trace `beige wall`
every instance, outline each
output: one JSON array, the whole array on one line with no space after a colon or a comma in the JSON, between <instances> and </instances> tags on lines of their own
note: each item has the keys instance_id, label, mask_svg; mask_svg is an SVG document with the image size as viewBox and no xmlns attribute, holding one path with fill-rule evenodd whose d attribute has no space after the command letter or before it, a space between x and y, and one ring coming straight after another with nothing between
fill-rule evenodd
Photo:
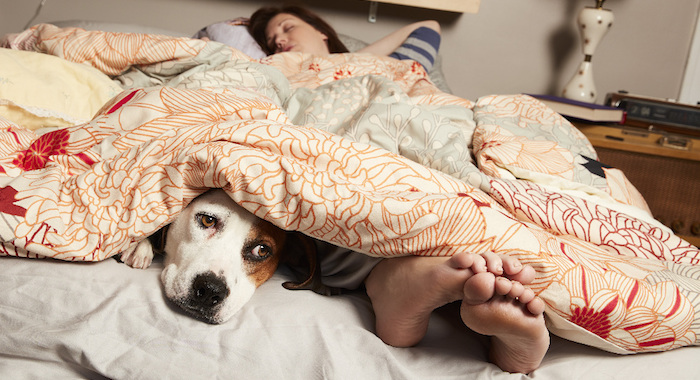
<instances>
[{"instance_id":1,"label":"beige wall","mask_svg":"<svg viewBox=\"0 0 700 380\"><path fill-rule=\"evenodd\" d=\"M361 0L299 0L327 18L339 32L370 41L408 22L429 18L437 19L443 26L443 42L444 72L453 90L457 95L470 99L489 94L532 93L558 93L573 73L582 58L578 34L573 21L578 10L584 6L593 5L594 0L482 0L479 14L458 14L382 4L378 7L378 21L374 24L367 22L369 3ZM605 93L622 89L639 94L667 98L678 98L696 19L700 10L700 0L608 0L605 5L615 13L615 24L598 49L593 60L595 77L601 103ZM264 2L247 0L48 0L36 22L58 20L81 19L150 25L191 34L211 22L239 16L247 16ZM0 34L20 30L34 13L39 0L0 0Z\"/></svg>"}]
</instances>

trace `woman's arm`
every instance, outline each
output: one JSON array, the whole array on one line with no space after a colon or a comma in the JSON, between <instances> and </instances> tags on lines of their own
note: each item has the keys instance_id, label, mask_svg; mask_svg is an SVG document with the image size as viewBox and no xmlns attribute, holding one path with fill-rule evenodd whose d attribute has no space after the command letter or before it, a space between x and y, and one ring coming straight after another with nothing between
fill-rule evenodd
<instances>
[{"instance_id":1,"label":"woman's arm","mask_svg":"<svg viewBox=\"0 0 700 380\"><path fill-rule=\"evenodd\" d=\"M407 25L399 29L377 41L357 51L360 53L371 53L377 55L388 56L398 48L408 37L412 32L421 27L427 27L434 30L438 33L440 33L440 26L438 22L433 20L426 20Z\"/></svg>"}]
</instances>

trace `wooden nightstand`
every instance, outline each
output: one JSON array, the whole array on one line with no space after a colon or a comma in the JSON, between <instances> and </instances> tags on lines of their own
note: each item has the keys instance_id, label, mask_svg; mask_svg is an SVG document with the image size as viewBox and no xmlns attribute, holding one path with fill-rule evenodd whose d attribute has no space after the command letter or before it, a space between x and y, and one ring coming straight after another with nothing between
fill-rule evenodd
<instances>
[{"instance_id":1,"label":"wooden nightstand","mask_svg":"<svg viewBox=\"0 0 700 380\"><path fill-rule=\"evenodd\" d=\"M596 125L575 123L576 127L585 134L595 148L599 156L599 160L605 164L621 169L645 198L655 218L671 228L679 235L696 246L700 246L700 138L681 135L674 135L615 125Z\"/></svg>"}]
</instances>

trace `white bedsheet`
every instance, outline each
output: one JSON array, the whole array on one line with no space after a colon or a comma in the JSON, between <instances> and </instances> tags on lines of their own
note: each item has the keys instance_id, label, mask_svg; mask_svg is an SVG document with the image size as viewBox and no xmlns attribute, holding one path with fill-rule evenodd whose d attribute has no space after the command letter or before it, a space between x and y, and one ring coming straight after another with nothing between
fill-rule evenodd
<instances>
[{"instance_id":1,"label":"white bedsheet","mask_svg":"<svg viewBox=\"0 0 700 380\"><path fill-rule=\"evenodd\" d=\"M187 316L163 298L159 277L163 265L159 260L148 270L132 269L112 259L97 263L73 263L50 260L0 258L0 327L0 379L49 378L116 379L409 379L520 379L522 375L504 373L487 361L485 339L468 331L454 317L458 309L451 305L437 311L433 317L428 335L417 347L405 349L387 346L373 334L373 314L367 297L361 291L331 298L309 292L284 290L279 283L289 277L284 268L258 290L249 304L227 324L210 325ZM696 363L700 347L690 347L664 353L619 356L553 337L552 345L541 367L531 375L536 379L700 379L700 367Z\"/></svg>"}]
</instances>

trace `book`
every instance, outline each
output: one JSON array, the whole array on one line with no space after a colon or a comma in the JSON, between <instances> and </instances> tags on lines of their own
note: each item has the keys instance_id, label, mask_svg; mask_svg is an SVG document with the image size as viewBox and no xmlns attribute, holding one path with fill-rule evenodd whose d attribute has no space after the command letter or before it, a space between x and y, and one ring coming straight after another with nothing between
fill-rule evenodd
<instances>
[{"instance_id":1,"label":"book","mask_svg":"<svg viewBox=\"0 0 700 380\"><path fill-rule=\"evenodd\" d=\"M558 113L568 118L573 118L581 120L593 122L616 123L623 123L625 119L625 112L623 109L614 107L579 101L551 95L527 94L537 99Z\"/></svg>"}]
</instances>

